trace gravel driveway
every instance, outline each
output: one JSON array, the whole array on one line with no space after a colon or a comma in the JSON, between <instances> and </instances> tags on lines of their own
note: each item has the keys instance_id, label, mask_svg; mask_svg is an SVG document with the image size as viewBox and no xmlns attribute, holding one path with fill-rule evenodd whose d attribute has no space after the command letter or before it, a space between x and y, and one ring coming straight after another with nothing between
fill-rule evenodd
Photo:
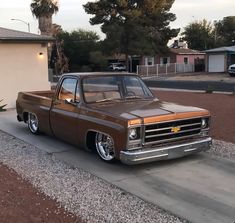
<instances>
[{"instance_id":1,"label":"gravel driveway","mask_svg":"<svg viewBox=\"0 0 235 223\"><path fill-rule=\"evenodd\" d=\"M39 149L1 131L0 132L0 162L17 172L21 176L28 181L41 192L58 202L68 211L81 218L83 221L92 223L99 222L118 222L123 223L127 222L134 223L138 223L142 222L149 223L171 223L189 222L173 215L126 192L102 180L79 168L75 168L55 159L53 155L42 152Z\"/></svg>"}]
</instances>

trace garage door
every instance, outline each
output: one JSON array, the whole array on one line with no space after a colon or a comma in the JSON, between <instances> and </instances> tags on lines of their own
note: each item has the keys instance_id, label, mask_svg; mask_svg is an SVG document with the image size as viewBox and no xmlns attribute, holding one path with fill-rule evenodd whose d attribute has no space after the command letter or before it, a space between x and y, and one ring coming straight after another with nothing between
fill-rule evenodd
<instances>
[{"instance_id":1,"label":"garage door","mask_svg":"<svg viewBox=\"0 0 235 223\"><path fill-rule=\"evenodd\" d=\"M209 55L209 67L208 71L211 72L225 72L225 55Z\"/></svg>"}]
</instances>

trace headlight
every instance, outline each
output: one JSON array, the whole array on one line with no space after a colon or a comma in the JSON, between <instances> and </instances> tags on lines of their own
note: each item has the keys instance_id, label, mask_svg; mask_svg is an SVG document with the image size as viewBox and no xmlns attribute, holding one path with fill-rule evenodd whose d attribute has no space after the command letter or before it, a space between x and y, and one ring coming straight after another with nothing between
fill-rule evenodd
<instances>
[{"instance_id":1,"label":"headlight","mask_svg":"<svg viewBox=\"0 0 235 223\"><path fill-rule=\"evenodd\" d=\"M208 119L204 118L202 118L201 122L201 126L203 129L208 127Z\"/></svg>"},{"instance_id":2,"label":"headlight","mask_svg":"<svg viewBox=\"0 0 235 223\"><path fill-rule=\"evenodd\" d=\"M129 129L129 138L130 140L134 140L138 138L138 136L137 129L135 128L131 128L133 129Z\"/></svg>"}]
</instances>

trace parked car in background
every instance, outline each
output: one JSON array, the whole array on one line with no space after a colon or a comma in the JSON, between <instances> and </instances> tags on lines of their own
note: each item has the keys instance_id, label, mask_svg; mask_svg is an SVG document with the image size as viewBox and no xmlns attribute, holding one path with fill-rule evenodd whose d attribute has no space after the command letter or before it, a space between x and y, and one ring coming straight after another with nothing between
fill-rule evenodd
<instances>
[{"instance_id":1,"label":"parked car in background","mask_svg":"<svg viewBox=\"0 0 235 223\"><path fill-rule=\"evenodd\" d=\"M111 162L118 159L127 164L136 164L181 157L210 149L211 145L211 139L209 135L210 112L206 110L194 107L189 107L171 103L159 101L151 92L139 76L133 74L123 73L79 73L75 74L67 74L62 76L55 91L20 92L16 103L18 120L27 123L30 131L34 134L42 132L55 136L72 144L92 150L96 150L101 159L107 162Z\"/></svg>"},{"instance_id":2,"label":"parked car in background","mask_svg":"<svg viewBox=\"0 0 235 223\"><path fill-rule=\"evenodd\" d=\"M230 65L228 69L228 74L229 72L230 76L234 76L235 78L235 64L231 64L233 65Z\"/></svg>"},{"instance_id":3,"label":"parked car in background","mask_svg":"<svg viewBox=\"0 0 235 223\"><path fill-rule=\"evenodd\" d=\"M109 64L108 70L109 69L111 71L126 71L126 66L124 64L120 63L113 63Z\"/></svg>"}]
</instances>

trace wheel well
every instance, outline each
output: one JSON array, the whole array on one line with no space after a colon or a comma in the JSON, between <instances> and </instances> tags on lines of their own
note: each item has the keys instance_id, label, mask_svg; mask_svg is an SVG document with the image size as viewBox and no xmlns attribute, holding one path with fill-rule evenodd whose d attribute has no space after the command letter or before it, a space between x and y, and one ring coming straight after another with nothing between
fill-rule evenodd
<instances>
[{"instance_id":1,"label":"wheel well","mask_svg":"<svg viewBox=\"0 0 235 223\"><path fill-rule=\"evenodd\" d=\"M87 148L91 150L95 150L95 137L97 132L93 131L89 131L87 134L86 139L86 144Z\"/></svg>"},{"instance_id":2,"label":"wheel well","mask_svg":"<svg viewBox=\"0 0 235 223\"><path fill-rule=\"evenodd\" d=\"M25 123L28 121L28 112L24 112L23 115L23 119Z\"/></svg>"}]
</instances>

